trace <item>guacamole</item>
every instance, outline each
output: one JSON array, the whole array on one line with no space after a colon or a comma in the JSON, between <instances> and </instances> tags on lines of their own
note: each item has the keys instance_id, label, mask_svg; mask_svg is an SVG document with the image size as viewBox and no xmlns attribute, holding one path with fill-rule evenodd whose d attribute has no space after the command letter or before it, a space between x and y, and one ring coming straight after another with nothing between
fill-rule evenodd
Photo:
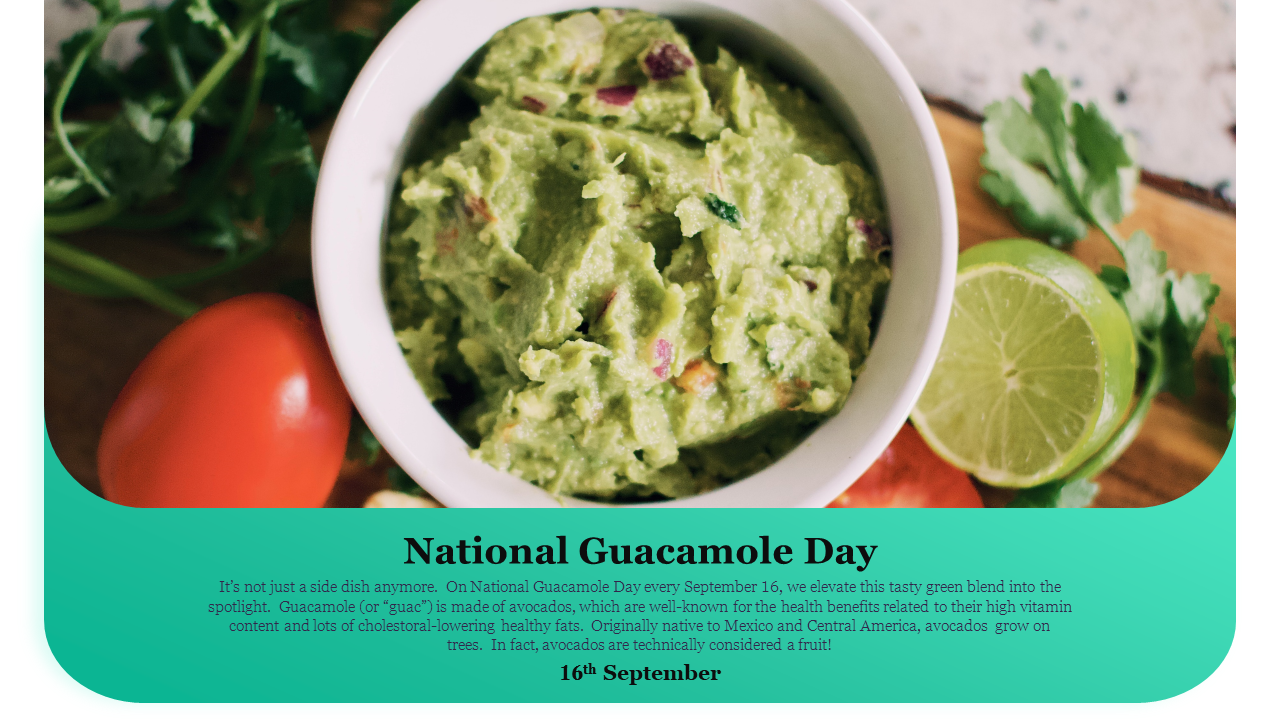
<instances>
[{"instance_id":1,"label":"guacamole","mask_svg":"<svg viewBox=\"0 0 1280 720\"><path fill-rule=\"evenodd\" d=\"M886 218L876 178L828 113L809 96L719 48L700 61L670 21L640 11L604 10L519 21L491 39L476 70L459 79L479 107L477 115L429 130L436 147L425 163L405 171L386 253L388 304L405 357L425 392L473 447L474 457L556 493L615 500L687 496L723 485L767 466L841 408L869 351L875 310L890 279Z\"/></svg>"}]
</instances>

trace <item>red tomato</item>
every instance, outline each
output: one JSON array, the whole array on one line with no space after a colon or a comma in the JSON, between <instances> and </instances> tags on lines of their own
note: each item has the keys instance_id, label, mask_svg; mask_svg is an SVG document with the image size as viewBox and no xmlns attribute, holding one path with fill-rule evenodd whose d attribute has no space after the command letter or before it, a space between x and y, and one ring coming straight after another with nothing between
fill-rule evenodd
<instances>
[{"instance_id":1,"label":"red tomato","mask_svg":"<svg viewBox=\"0 0 1280 720\"><path fill-rule=\"evenodd\" d=\"M112 502L139 507L318 507L323 505L336 480L344 453L351 416L351 403L330 356L316 312L289 298L273 294L252 294L233 298L201 310L164 338L134 372L109 412L98 447L98 469L104 496Z\"/></svg>"},{"instance_id":2,"label":"red tomato","mask_svg":"<svg viewBox=\"0 0 1280 720\"><path fill-rule=\"evenodd\" d=\"M884 452L858 480L826 507L849 507L864 508L983 507L981 498L966 473L948 464L932 451L911 424L906 424Z\"/></svg>"}]
</instances>

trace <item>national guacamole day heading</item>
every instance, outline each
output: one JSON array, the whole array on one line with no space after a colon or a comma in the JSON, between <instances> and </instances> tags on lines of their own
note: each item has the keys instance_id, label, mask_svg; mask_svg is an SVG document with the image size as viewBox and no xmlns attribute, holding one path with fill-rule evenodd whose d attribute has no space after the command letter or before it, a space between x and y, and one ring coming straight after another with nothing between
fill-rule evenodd
<instances>
[{"instance_id":1,"label":"national guacamole day heading","mask_svg":"<svg viewBox=\"0 0 1280 720\"><path fill-rule=\"evenodd\" d=\"M586 564L693 565L772 564L787 565L798 559L790 545L774 543L769 535L759 535L759 540L734 547L728 544L658 544L607 544L603 537L587 537L578 546L578 557ZM464 538L452 544L436 543L435 537L405 538L407 559L402 564L437 564L441 565L500 564L570 565L567 536L557 535L555 544L484 544L477 534L470 542ZM822 537L805 537L804 564L824 564L849 565L861 573L866 570L878 546L839 544Z\"/></svg>"}]
</instances>

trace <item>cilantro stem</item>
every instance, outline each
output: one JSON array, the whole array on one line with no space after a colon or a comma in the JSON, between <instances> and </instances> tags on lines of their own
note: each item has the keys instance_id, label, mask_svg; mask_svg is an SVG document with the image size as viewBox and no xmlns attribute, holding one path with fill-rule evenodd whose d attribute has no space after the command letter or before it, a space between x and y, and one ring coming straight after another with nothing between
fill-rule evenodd
<instances>
[{"instance_id":1,"label":"cilantro stem","mask_svg":"<svg viewBox=\"0 0 1280 720\"><path fill-rule=\"evenodd\" d=\"M128 295L115 288L93 278L46 259L44 265L44 277L45 281L72 293L100 297L122 297ZM105 294L100 294L96 291L109 288Z\"/></svg>"},{"instance_id":2,"label":"cilantro stem","mask_svg":"<svg viewBox=\"0 0 1280 720\"><path fill-rule=\"evenodd\" d=\"M169 127L190 119L204 103L207 98L246 51L250 42L259 29L267 20L269 13L274 13L276 5L273 3L252 18L241 32L229 43L225 52L195 87L170 122Z\"/></svg>"},{"instance_id":3,"label":"cilantro stem","mask_svg":"<svg viewBox=\"0 0 1280 720\"><path fill-rule=\"evenodd\" d=\"M104 199L111 198L111 193L79 154L71 142L62 118L63 111L71 90L89 57L94 52L104 43L109 33L120 20L113 18L109 18L99 22L89 40L79 51L68 68L56 95L51 111L53 129L65 154L99 195Z\"/></svg>"},{"instance_id":4,"label":"cilantro stem","mask_svg":"<svg viewBox=\"0 0 1280 720\"><path fill-rule=\"evenodd\" d=\"M74 166L73 162L62 150L59 142L57 137L49 144L56 148L56 156L50 152L50 148L46 148L46 160L44 170L44 176L47 180ZM81 143L82 147L87 147L108 134L112 126L106 122L97 127L91 128L80 127L79 132L71 133L71 127L66 126L69 135L86 135Z\"/></svg>"},{"instance_id":5,"label":"cilantro stem","mask_svg":"<svg viewBox=\"0 0 1280 720\"><path fill-rule=\"evenodd\" d=\"M1115 229L1108 225L1101 223L1090 214L1090 220L1104 235L1110 242L1123 259L1124 256L1122 242L1115 233Z\"/></svg>"},{"instance_id":6,"label":"cilantro stem","mask_svg":"<svg viewBox=\"0 0 1280 720\"><path fill-rule=\"evenodd\" d=\"M1099 229L1123 258L1122 242L1117 236L1114 229L1108 224L1100 222L1092 210L1088 207L1074 181L1067 170L1065 154L1060 148L1054 151L1060 165L1062 177L1059 181L1069 192L1071 201L1076 207L1077 213L1095 227Z\"/></svg>"},{"instance_id":7,"label":"cilantro stem","mask_svg":"<svg viewBox=\"0 0 1280 720\"><path fill-rule=\"evenodd\" d=\"M121 23L154 17L154 8L144 8L100 19L90 38L77 54L67 69L51 109L53 130L65 155L83 175L87 183L104 199L112 198L111 193L83 159L71 142L66 125L63 119L63 112L73 86L91 54L97 51L106 40L110 32Z\"/></svg>"},{"instance_id":8,"label":"cilantro stem","mask_svg":"<svg viewBox=\"0 0 1280 720\"><path fill-rule=\"evenodd\" d=\"M274 247L274 243L265 242L256 246L250 251L226 258L214 264L196 271L166 275L145 279L150 283L165 290L175 290L189 287L234 271L254 261ZM132 295L114 284L93 277L71 272L62 267L46 263L46 279L68 291L83 295L104 298L118 298Z\"/></svg>"},{"instance_id":9,"label":"cilantro stem","mask_svg":"<svg viewBox=\"0 0 1280 720\"><path fill-rule=\"evenodd\" d=\"M245 98L237 124L228 143L228 147L222 156L218 174L222 174L229 170L231 165L245 142L251 124L254 118L264 85L267 65L267 48L271 35L270 22L276 11L276 3L272 2L265 10L258 34L255 61L249 88Z\"/></svg>"},{"instance_id":10,"label":"cilantro stem","mask_svg":"<svg viewBox=\"0 0 1280 720\"><path fill-rule=\"evenodd\" d=\"M1066 138L1051 131L1048 125L1045 131L1057 136L1050 137L1054 159L1057 164L1056 173L1050 173L1056 183L1065 189L1078 215L1099 229L1123 258L1122 242L1118 239L1113 228L1099 220L1084 198L1082 193L1071 174L1067 158Z\"/></svg>"},{"instance_id":11,"label":"cilantro stem","mask_svg":"<svg viewBox=\"0 0 1280 720\"><path fill-rule=\"evenodd\" d=\"M62 151L59 144L59 154L46 160L44 164L44 177L46 181L60 174L64 171L75 167L74 162Z\"/></svg>"},{"instance_id":12,"label":"cilantro stem","mask_svg":"<svg viewBox=\"0 0 1280 720\"><path fill-rule=\"evenodd\" d=\"M1082 465L1062 480L1063 484L1085 479L1091 479L1102 473L1123 455L1139 434L1156 396L1161 392L1166 362L1159 343L1151 343L1146 347L1152 352L1154 359L1152 367L1138 401L1129 416L1113 434L1105 445Z\"/></svg>"},{"instance_id":13,"label":"cilantro stem","mask_svg":"<svg viewBox=\"0 0 1280 720\"><path fill-rule=\"evenodd\" d=\"M167 13L159 12L155 23L159 30L165 50L165 56L175 81L184 98L189 97L193 88L189 70L180 49L173 41Z\"/></svg>"},{"instance_id":14,"label":"cilantro stem","mask_svg":"<svg viewBox=\"0 0 1280 720\"><path fill-rule=\"evenodd\" d=\"M44 168L44 177L46 181L60 174L64 171L74 166L73 161L64 154L60 154L45 163Z\"/></svg>"},{"instance_id":15,"label":"cilantro stem","mask_svg":"<svg viewBox=\"0 0 1280 720\"><path fill-rule=\"evenodd\" d=\"M56 233L60 234L79 231L99 225L109 220L122 210L122 204L119 196L111 196L110 198L82 209L67 213L57 214L45 214L44 219L44 227L46 232Z\"/></svg>"},{"instance_id":16,"label":"cilantro stem","mask_svg":"<svg viewBox=\"0 0 1280 720\"><path fill-rule=\"evenodd\" d=\"M54 238L46 236L44 244L46 256L67 267L116 287L128 294L185 319L193 315L201 309L199 305L180 297L113 263Z\"/></svg>"},{"instance_id":17,"label":"cilantro stem","mask_svg":"<svg viewBox=\"0 0 1280 720\"><path fill-rule=\"evenodd\" d=\"M89 133L104 126L109 125L109 121L64 121L64 126L69 137L75 137ZM55 151L61 153L61 148L58 139L55 135L49 132L45 151L46 156L52 155Z\"/></svg>"}]
</instances>

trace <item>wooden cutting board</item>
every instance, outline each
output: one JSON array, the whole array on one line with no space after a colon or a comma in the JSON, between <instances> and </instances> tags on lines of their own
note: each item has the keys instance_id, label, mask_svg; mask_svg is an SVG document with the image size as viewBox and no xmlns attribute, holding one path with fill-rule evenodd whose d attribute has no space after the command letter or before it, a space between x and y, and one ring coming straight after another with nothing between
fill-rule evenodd
<instances>
[{"instance_id":1,"label":"wooden cutting board","mask_svg":"<svg viewBox=\"0 0 1280 720\"><path fill-rule=\"evenodd\" d=\"M112 402L140 360L178 321L174 318L139 301L104 301L75 296L46 284L45 303L45 421L53 447L71 474L90 490L99 492L94 456L101 428ZM1229 442L1226 399L1217 391L1205 358L1208 352L1221 352L1209 331L1198 347L1201 391L1186 404L1167 395L1159 397L1140 436L1121 460L1099 479L1102 489L1094 504L1100 507L1136 507L1156 505L1181 496L1199 484L1217 465ZM1235 327L1235 215L1143 185L1137 192L1137 210L1120 228L1126 234L1143 227L1169 255L1169 266L1182 271L1208 272L1223 289L1212 312ZM934 114L948 158L957 199L961 250L983 241L1020 235L1006 215L980 189L982 141L978 123L936 106ZM196 301L208 303L243 292L280 289L283 284L305 282L307 277L309 228L298 224L282 245L280 253L239 278L189 294ZM146 275L177 271L208 260L156 240L103 233L71 239L109 257L120 257L131 268ZM385 486L386 456L373 469L349 462L328 505L358 507L371 492ZM1096 271L1102 263L1120 264L1118 255L1099 234L1077 243L1073 253ZM1008 493L983 488L984 497L991 506L1008 502ZM323 132L314 139L322 151Z\"/></svg>"}]
</instances>

